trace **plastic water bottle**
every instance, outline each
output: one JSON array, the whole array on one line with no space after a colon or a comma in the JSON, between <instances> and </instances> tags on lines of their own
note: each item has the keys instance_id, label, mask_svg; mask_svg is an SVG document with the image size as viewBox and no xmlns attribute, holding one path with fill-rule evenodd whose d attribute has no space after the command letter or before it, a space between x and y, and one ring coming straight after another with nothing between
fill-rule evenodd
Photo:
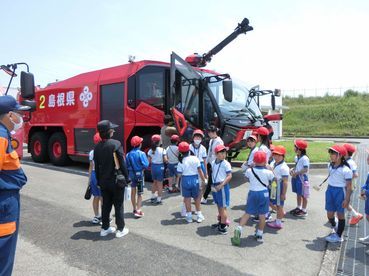
<instances>
[{"instance_id":1,"label":"plastic water bottle","mask_svg":"<svg viewBox=\"0 0 369 276\"><path fill-rule=\"evenodd\" d=\"M277 189L277 184L274 180L271 184L271 192L270 197L273 201L274 200L276 199Z\"/></svg>"},{"instance_id":2,"label":"plastic water bottle","mask_svg":"<svg viewBox=\"0 0 369 276\"><path fill-rule=\"evenodd\" d=\"M310 194L310 185L308 181L306 180L304 180L303 183L303 193L305 198L308 198Z\"/></svg>"},{"instance_id":3,"label":"plastic water bottle","mask_svg":"<svg viewBox=\"0 0 369 276\"><path fill-rule=\"evenodd\" d=\"M126 185L125 190L124 196L126 201L131 201L131 186L127 186Z\"/></svg>"}]
</instances>

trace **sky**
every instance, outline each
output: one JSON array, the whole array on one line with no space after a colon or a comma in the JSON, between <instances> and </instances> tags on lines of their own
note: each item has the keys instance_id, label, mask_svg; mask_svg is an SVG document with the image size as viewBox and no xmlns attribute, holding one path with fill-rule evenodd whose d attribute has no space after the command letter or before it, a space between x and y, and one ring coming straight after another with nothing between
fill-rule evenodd
<instances>
[{"instance_id":1,"label":"sky","mask_svg":"<svg viewBox=\"0 0 369 276\"><path fill-rule=\"evenodd\" d=\"M369 83L367 69L369 62L369 38L367 34L369 25L369 1L315 0L270 0L186 1L156 0L128 1L65 0L61 1L21 0L16 1L2 0L0 5L2 21L0 51L0 65L26 61L35 77L35 83L43 86L51 82L68 78L81 73L127 63L129 55L134 55L137 60L149 59L169 62L171 51L175 52L184 58L195 52L206 53L232 32L245 16L254 30L245 35L241 35L215 56L206 68L229 74L234 78L240 79L251 86L259 84L264 89L279 88L283 90L303 89L315 92L322 88L331 88L368 87ZM0 86L7 86L9 79L8 75L0 70ZM19 86L19 77L13 81L12 87Z\"/></svg>"}]
</instances>

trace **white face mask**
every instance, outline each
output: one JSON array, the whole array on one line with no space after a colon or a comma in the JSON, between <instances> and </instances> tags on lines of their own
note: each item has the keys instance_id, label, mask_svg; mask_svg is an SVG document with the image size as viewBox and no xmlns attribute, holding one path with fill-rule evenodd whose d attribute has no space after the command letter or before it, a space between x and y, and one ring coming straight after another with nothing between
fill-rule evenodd
<instances>
[{"instance_id":1,"label":"white face mask","mask_svg":"<svg viewBox=\"0 0 369 276\"><path fill-rule=\"evenodd\" d=\"M18 122L13 121L11 118L9 118L11 122L12 122L14 126L13 131L15 132L21 128L23 124L23 120L22 116L21 116L18 114L13 112L12 114L16 116L17 118L17 120Z\"/></svg>"},{"instance_id":2,"label":"white face mask","mask_svg":"<svg viewBox=\"0 0 369 276\"><path fill-rule=\"evenodd\" d=\"M196 145L200 145L202 141L201 139L194 139L194 144Z\"/></svg>"}]
</instances>

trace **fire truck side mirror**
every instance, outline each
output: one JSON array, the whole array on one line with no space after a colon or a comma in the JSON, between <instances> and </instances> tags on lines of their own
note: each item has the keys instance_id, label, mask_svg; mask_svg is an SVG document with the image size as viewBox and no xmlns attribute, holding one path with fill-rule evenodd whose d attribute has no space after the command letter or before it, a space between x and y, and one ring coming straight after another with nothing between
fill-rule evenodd
<instances>
[{"instance_id":1,"label":"fire truck side mirror","mask_svg":"<svg viewBox=\"0 0 369 276\"><path fill-rule=\"evenodd\" d=\"M281 89L275 89L274 91L274 95L278 97L282 96L281 95Z\"/></svg>"},{"instance_id":2,"label":"fire truck side mirror","mask_svg":"<svg viewBox=\"0 0 369 276\"><path fill-rule=\"evenodd\" d=\"M223 83L223 94L226 101L231 102L232 102L233 96L233 88L232 81L230 80L224 80Z\"/></svg>"},{"instance_id":3,"label":"fire truck side mirror","mask_svg":"<svg viewBox=\"0 0 369 276\"><path fill-rule=\"evenodd\" d=\"M36 96L35 95L34 77L32 73L22 71L21 74L21 95L23 99L32 99Z\"/></svg>"},{"instance_id":4,"label":"fire truck side mirror","mask_svg":"<svg viewBox=\"0 0 369 276\"><path fill-rule=\"evenodd\" d=\"M36 110L36 101L34 100L23 100L19 103L22 105L31 107L30 108L29 112L30 111L31 112Z\"/></svg>"}]
</instances>

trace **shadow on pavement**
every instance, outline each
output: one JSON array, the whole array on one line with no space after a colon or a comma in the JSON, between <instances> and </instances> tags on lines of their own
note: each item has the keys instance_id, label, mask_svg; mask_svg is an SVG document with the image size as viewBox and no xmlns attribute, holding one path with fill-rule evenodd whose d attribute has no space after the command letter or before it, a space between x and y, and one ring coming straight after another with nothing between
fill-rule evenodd
<instances>
[{"instance_id":1,"label":"shadow on pavement","mask_svg":"<svg viewBox=\"0 0 369 276\"><path fill-rule=\"evenodd\" d=\"M197 228L196 233L197 234L202 237L206 237L210 236L221 235L218 231L217 228L213 228L209 225L205 225L207 226L201 226Z\"/></svg>"},{"instance_id":2,"label":"shadow on pavement","mask_svg":"<svg viewBox=\"0 0 369 276\"><path fill-rule=\"evenodd\" d=\"M95 241L106 240L110 240L115 238L115 236L114 234L110 234L104 237L100 237L100 231L96 231L92 232L92 231L83 230L81 231L80 231L71 236L71 239L74 240L86 240Z\"/></svg>"},{"instance_id":3,"label":"shadow on pavement","mask_svg":"<svg viewBox=\"0 0 369 276\"><path fill-rule=\"evenodd\" d=\"M317 237L316 239L312 240L303 240L306 244L306 248L313 251L318 251L322 252L326 250L327 246L327 242L325 241L325 237ZM340 250L340 246L338 245L334 245L331 249L332 251L339 250Z\"/></svg>"},{"instance_id":4,"label":"shadow on pavement","mask_svg":"<svg viewBox=\"0 0 369 276\"><path fill-rule=\"evenodd\" d=\"M259 242L258 243L253 235L250 235L244 238L241 238L241 243L239 247L244 248L250 247L254 247L262 245L264 243Z\"/></svg>"},{"instance_id":5,"label":"shadow on pavement","mask_svg":"<svg viewBox=\"0 0 369 276\"><path fill-rule=\"evenodd\" d=\"M98 224L94 224L90 221L88 220L82 220L84 221L80 221L73 224L73 227L100 227L100 225Z\"/></svg>"}]
</instances>

